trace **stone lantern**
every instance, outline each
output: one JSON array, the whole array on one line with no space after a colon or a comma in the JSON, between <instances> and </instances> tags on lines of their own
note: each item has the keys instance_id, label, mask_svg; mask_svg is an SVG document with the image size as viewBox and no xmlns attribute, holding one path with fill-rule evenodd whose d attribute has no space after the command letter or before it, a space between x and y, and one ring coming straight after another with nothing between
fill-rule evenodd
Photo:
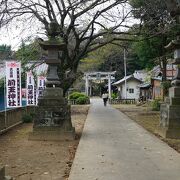
<instances>
[{"instance_id":1,"label":"stone lantern","mask_svg":"<svg viewBox=\"0 0 180 180\"><path fill-rule=\"evenodd\" d=\"M65 45L61 39L57 38L59 34L58 30L58 26L55 22L51 22L49 26L48 32L49 40L45 41L41 41L40 44L41 48L47 51L48 55L45 60L48 67L46 86L42 96L38 98L38 106L36 109L33 130L29 137L30 140L56 140L54 141L69 139L74 139L74 128L72 127L71 118L70 105L67 104L67 100L63 96L63 91L60 87L60 81L57 70L59 65L60 65L62 56L61 55L65 47Z\"/></svg>"},{"instance_id":2,"label":"stone lantern","mask_svg":"<svg viewBox=\"0 0 180 180\"><path fill-rule=\"evenodd\" d=\"M165 47L167 50L174 51L174 59L172 63L177 65L177 69L176 74L172 82L172 86L169 90L169 96L170 97L166 98L166 103L162 104L160 109L161 115L160 123L158 129L158 133L162 136L166 138L180 138L180 31L177 35L177 36L176 40L173 40ZM168 9L170 12L171 16L175 18L176 20L176 24L180 26L180 0L166 0Z\"/></svg>"}]
</instances>

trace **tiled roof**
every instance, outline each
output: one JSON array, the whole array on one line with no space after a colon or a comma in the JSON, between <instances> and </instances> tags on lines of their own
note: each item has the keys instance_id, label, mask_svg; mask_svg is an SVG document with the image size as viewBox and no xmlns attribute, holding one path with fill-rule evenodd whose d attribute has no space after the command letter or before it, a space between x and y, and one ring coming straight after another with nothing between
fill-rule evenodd
<instances>
[{"instance_id":1,"label":"tiled roof","mask_svg":"<svg viewBox=\"0 0 180 180\"><path fill-rule=\"evenodd\" d=\"M143 88L147 88L151 86L151 84L149 83L145 83L138 85L138 87Z\"/></svg>"},{"instance_id":2,"label":"tiled roof","mask_svg":"<svg viewBox=\"0 0 180 180\"><path fill-rule=\"evenodd\" d=\"M146 81L144 80L146 79L148 75L147 71L143 70L136 70L133 74L135 78L136 78L142 81Z\"/></svg>"},{"instance_id":3,"label":"tiled roof","mask_svg":"<svg viewBox=\"0 0 180 180\"><path fill-rule=\"evenodd\" d=\"M113 84L113 85L117 85L123 83L124 83L125 79L127 81L133 78L134 79L138 81L143 82L141 80L134 77L134 75L131 75L127 76L120 80L114 83Z\"/></svg>"}]
</instances>

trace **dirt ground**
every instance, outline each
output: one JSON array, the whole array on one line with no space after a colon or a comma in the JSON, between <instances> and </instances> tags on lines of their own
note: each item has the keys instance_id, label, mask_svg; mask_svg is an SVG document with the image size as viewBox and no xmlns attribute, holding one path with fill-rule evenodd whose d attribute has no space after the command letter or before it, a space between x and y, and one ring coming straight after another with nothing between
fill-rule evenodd
<instances>
[{"instance_id":1,"label":"dirt ground","mask_svg":"<svg viewBox=\"0 0 180 180\"><path fill-rule=\"evenodd\" d=\"M6 169L6 175L9 175L13 177L17 180L66 180L68 177L77 146L78 146L79 141L84 125L88 111L89 105L81 106L75 105L77 106L72 106L72 123L76 130L76 139L72 141L49 142L45 141L28 141L28 135L31 130L32 132L32 124L23 124L19 126L0 136L0 164L4 165Z\"/></svg>"},{"instance_id":2,"label":"dirt ground","mask_svg":"<svg viewBox=\"0 0 180 180\"><path fill-rule=\"evenodd\" d=\"M161 137L155 132L158 125L159 125L160 117L160 112L158 111L152 111L151 108L145 105L144 106L128 105L123 104L121 105L114 105L112 106L118 109L122 112L124 113L139 124L140 125L149 131L154 134L159 138L165 142L170 146L176 150L180 153L180 139L173 139L163 138Z\"/></svg>"}]
</instances>

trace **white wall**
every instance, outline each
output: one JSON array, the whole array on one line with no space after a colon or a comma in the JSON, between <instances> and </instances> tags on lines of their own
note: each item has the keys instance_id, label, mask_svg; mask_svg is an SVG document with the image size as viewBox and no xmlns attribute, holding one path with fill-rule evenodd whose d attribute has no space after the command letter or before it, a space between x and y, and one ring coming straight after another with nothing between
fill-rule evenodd
<instances>
[{"instance_id":1,"label":"white wall","mask_svg":"<svg viewBox=\"0 0 180 180\"><path fill-rule=\"evenodd\" d=\"M139 87L136 87L141 83L135 80L129 80L128 82L127 80L127 85L128 91L126 91L125 90L125 83L123 83L119 88L118 86L118 90L120 90L121 98L124 99L126 98L126 92L127 92L127 99L139 99L139 96L140 92ZM129 88L130 89L134 89L134 93L129 93Z\"/></svg>"}]
</instances>

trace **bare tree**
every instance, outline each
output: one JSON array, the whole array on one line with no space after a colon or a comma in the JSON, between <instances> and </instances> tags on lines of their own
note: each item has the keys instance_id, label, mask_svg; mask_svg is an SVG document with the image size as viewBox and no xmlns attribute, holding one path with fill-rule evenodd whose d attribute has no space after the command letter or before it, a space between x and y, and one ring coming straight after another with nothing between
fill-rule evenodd
<instances>
[{"instance_id":1,"label":"bare tree","mask_svg":"<svg viewBox=\"0 0 180 180\"><path fill-rule=\"evenodd\" d=\"M119 40L123 41L130 40L124 37L131 37L129 36L123 36L129 34L128 32L130 21L132 16L130 8L127 4L127 0L27 0L1 0L0 5L0 27L1 27L14 21L26 21L30 23L35 22L35 19L39 21L44 27L47 33L49 24L52 20L59 24L59 35L63 40L66 45L64 56L63 60L60 67L59 75L62 82L62 88L66 91L72 84L75 80L77 75L77 68L80 60L90 52L107 44Z\"/></svg>"}]
</instances>

